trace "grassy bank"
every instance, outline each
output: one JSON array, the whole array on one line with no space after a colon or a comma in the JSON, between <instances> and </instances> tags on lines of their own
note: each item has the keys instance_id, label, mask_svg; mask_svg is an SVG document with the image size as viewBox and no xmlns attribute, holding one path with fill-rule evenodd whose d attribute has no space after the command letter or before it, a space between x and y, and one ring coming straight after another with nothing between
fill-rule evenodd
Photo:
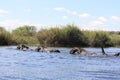
<instances>
[{"instance_id":1,"label":"grassy bank","mask_svg":"<svg viewBox=\"0 0 120 80\"><path fill-rule=\"evenodd\" d=\"M21 27L17 28L11 32L11 33L5 30L4 28L0 27L0 45L14 45L24 43L22 44L33 45L39 45L50 46L54 46L71 47L75 46L86 47L98 47L102 45L105 47L118 46L120 46L120 34L118 33L114 33L102 31L84 31L80 30L77 26L73 25L68 25L62 26L46 29L42 29L37 32L35 26L23 25L25 26L19 26Z\"/></svg>"},{"instance_id":2,"label":"grassy bank","mask_svg":"<svg viewBox=\"0 0 120 80\"><path fill-rule=\"evenodd\" d=\"M73 25L65 25L67 26L62 26L62 28L60 27L52 28L41 30L37 33L37 37L40 43L41 44L47 46L70 46L68 47L77 46L84 47L88 47L92 46L93 47L97 47L101 46L101 44L105 47L115 46L116 44L113 43L111 38L113 38L108 32L100 31L84 31L80 30L77 26Z\"/></svg>"}]
</instances>

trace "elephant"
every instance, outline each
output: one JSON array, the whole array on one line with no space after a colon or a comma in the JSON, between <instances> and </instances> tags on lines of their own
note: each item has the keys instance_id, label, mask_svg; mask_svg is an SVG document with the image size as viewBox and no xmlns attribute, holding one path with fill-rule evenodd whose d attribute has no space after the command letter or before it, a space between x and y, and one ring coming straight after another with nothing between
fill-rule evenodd
<instances>
[{"instance_id":1,"label":"elephant","mask_svg":"<svg viewBox=\"0 0 120 80\"><path fill-rule=\"evenodd\" d=\"M75 47L70 50L70 54L77 54L90 56L97 56L97 54L95 53L89 52L82 48Z\"/></svg>"},{"instance_id":2,"label":"elephant","mask_svg":"<svg viewBox=\"0 0 120 80\"><path fill-rule=\"evenodd\" d=\"M77 54L90 56L120 56L120 52L110 55L106 54L103 48L101 48L102 50L102 55L99 55L95 53L90 53L92 52L86 51L86 50L82 48L75 47L70 50L70 54Z\"/></svg>"},{"instance_id":3,"label":"elephant","mask_svg":"<svg viewBox=\"0 0 120 80\"><path fill-rule=\"evenodd\" d=\"M23 44L19 44L17 47L18 50L28 50L29 48L27 45Z\"/></svg>"},{"instance_id":4,"label":"elephant","mask_svg":"<svg viewBox=\"0 0 120 80\"><path fill-rule=\"evenodd\" d=\"M38 47L34 50L37 52L42 52L41 49L41 47Z\"/></svg>"},{"instance_id":5,"label":"elephant","mask_svg":"<svg viewBox=\"0 0 120 80\"><path fill-rule=\"evenodd\" d=\"M34 50L37 52L47 52L47 51L43 45L42 47L38 47Z\"/></svg>"},{"instance_id":6,"label":"elephant","mask_svg":"<svg viewBox=\"0 0 120 80\"><path fill-rule=\"evenodd\" d=\"M37 52L53 52L60 53L60 50L54 49L47 49L46 47L42 46L43 47L38 47L34 50Z\"/></svg>"},{"instance_id":7,"label":"elephant","mask_svg":"<svg viewBox=\"0 0 120 80\"><path fill-rule=\"evenodd\" d=\"M54 49L50 50L49 51L49 52L53 52L60 53L60 50Z\"/></svg>"}]
</instances>

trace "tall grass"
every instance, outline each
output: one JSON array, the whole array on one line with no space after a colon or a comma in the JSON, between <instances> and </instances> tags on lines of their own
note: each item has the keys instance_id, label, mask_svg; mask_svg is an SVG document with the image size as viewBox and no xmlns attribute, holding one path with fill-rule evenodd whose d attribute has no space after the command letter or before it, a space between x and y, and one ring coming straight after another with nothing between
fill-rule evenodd
<instances>
[{"instance_id":1,"label":"tall grass","mask_svg":"<svg viewBox=\"0 0 120 80\"><path fill-rule=\"evenodd\" d=\"M78 27L74 25L67 25L61 28L58 27L54 28L47 29L41 30L38 32L37 37L40 43L40 44L50 46L87 46L86 42L85 41L85 36L84 35Z\"/></svg>"},{"instance_id":2,"label":"tall grass","mask_svg":"<svg viewBox=\"0 0 120 80\"><path fill-rule=\"evenodd\" d=\"M13 42L11 34L4 29L5 28L0 27L0 46L3 45L11 45Z\"/></svg>"},{"instance_id":3,"label":"tall grass","mask_svg":"<svg viewBox=\"0 0 120 80\"><path fill-rule=\"evenodd\" d=\"M39 43L35 35L36 35L36 27L34 26L25 25L21 26L13 30L12 33L13 39L16 43L17 44L22 44L35 45Z\"/></svg>"},{"instance_id":4,"label":"tall grass","mask_svg":"<svg viewBox=\"0 0 120 80\"><path fill-rule=\"evenodd\" d=\"M114 46L120 46L120 34L113 33L102 31L83 31L81 30L76 26L72 24L73 25L57 26L53 28L42 29L37 32L36 33L36 28L33 26L25 26L27 25L17 28L11 32L11 33L5 30L4 28L0 27L0 45L7 45L22 44L20 43L31 45L36 45L36 44L47 46L54 46L71 47L75 46L86 47L98 47L102 45L105 47Z\"/></svg>"},{"instance_id":5,"label":"tall grass","mask_svg":"<svg viewBox=\"0 0 120 80\"><path fill-rule=\"evenodd\" d=\"M111 36L108 32L102 31L81 31L77 26L73 25L65 25L67 26L62 26L62 28L58 27L46 29L41 30L37 33L37 37L40 44L47 46L70 46L68 47L73 46L79 46L84 47L86 46L99 47L101 46L108 47L116 45L120 45L118 43L114 43L114 39L110 39L115 37L111 37ZM118 40L115 42L119 42Z\"/></svg>"},{"instance_id":6,"label":"tall grass","mask_svg":"<svg viewBox=\"0 0 120 80\"><path fill-rule=\"evenodd\" d=\"M21 36L13 35L13 38L12 38L16 45L18 44L22 44L33 45L38 45L39 43L36 37L34 36L30 37L32 36Z\"/></svg>"},{"instance_id":7,"label":"tall grass","mask_svg":"<svg viewBox=\"0 0 120 80\"><path fill-rule=\"evenodd\" d=\"M111 34L110 37L112 43L116 46L120 47L120 34Z\"/></svg>"}]
</instances>

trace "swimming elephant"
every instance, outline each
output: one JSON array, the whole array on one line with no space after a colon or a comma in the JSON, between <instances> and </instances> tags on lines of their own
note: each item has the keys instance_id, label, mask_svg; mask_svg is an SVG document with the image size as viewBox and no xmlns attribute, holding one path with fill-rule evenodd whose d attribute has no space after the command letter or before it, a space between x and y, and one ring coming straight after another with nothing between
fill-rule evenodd
<instances>
[{"instance_id":1,"label":"swimming elephant","mask_svg":"<svg viewBox=\"0 0 120 80\"><path fill-rule=\"evenodd\" d=\"M51 49L50 51L49 49L49 52L53 52L60 53L60 50L55 49Z\"/></svg>"},{"instance_id":2,"label":"swimming elephant","mask_svg":"<svg viewBox=\"0 0 120 80\"><path fill-rule=\"evenodd\" d=\"M36 52L40 52L41 51L41 47L37 47L35 50Z\"/></svg>"},{"instance_id":3,"label":"swimming elephant","mask_svg":"<svg viewBox=\"0 0 120 80\"><path fill-rule=\"evenodd\" d=\"M47 49L46 47L42 46L43 47L38 47L34 50L37 52L53 52L60 53L60 51L56 49Z\"/></svg>"},{"instance_id":4,"label":"swimming elephant","mask_svg":"<svg viewBox=\"0 0 120 80\"><path fill-rule=\"evenodd\" d=\"M96 55L98 54L89 52L82 48L75 47L70 50L70 54L77 54L90 56L98 56Z\"/></svg>"},{"instance_id":5,"label":"swimming elephant","mask_svg":"<svg viewBox=\"0 0 120 80\"><path fill-rule=\"evenodd\" d=\"M26 45L24 44L23 44L19 44L17 47L17 49L22 50L26 50L30 48Z\"/></svg>"},{"instance_id":6,"label":"swimming elephant","mask_svg":"<svg viewBox=\"0 0 120 80\"><path fill-rule=\"evenodd\" d=\"M102 54L100 55L95 54L97 53L93 53L89 52L82 48L75 47L70 50L70 54L78 54L82 55L95 56L107 56L105 57L109 56L113 57L111 56L118 56L116 57L120 56L120 52L116 53L117 54L112 54L110 55L106 54L103 48L101 48L102 50Z\"/></svg>"},{"instance_id":7,"label":"swimming elephant","mask_svg":"<svg viewBox=\"0 0 120 80\"><path fill-rule=\"evenodd\" d=\"M44 47L38 47L34 50L37 52L46 52Z\"/></svg>"}]
</instances>

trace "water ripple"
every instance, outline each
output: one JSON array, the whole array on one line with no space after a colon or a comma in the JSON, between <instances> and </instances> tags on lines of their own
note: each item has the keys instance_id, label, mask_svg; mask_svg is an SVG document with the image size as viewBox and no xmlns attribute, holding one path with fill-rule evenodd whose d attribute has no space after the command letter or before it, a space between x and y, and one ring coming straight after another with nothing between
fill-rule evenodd
<instances>
[{"instance_id":1,"label":"water ripple","mask_svg":"<svg viewBox=\"0 0 120 80\"><path fill-rule=\"evenodd\" d=\"M120 57L95 57L85 56L75 55L69 54L70 48L58 48L60 49L62 53L58 54L54 53L53 54L45 53L41 53L29 51L20 51L15 49L15 46L11 46L9 47L0 47L0 80L120 80L120 65L119 67L120 61ZM106 51L107 52L110 54L115 52L115 53L119 51L119 48L107 48ZM100 49L96 48L84 48L87 49L89 51L93 52L100 53Z\"/></svg>"}]
</instances>

